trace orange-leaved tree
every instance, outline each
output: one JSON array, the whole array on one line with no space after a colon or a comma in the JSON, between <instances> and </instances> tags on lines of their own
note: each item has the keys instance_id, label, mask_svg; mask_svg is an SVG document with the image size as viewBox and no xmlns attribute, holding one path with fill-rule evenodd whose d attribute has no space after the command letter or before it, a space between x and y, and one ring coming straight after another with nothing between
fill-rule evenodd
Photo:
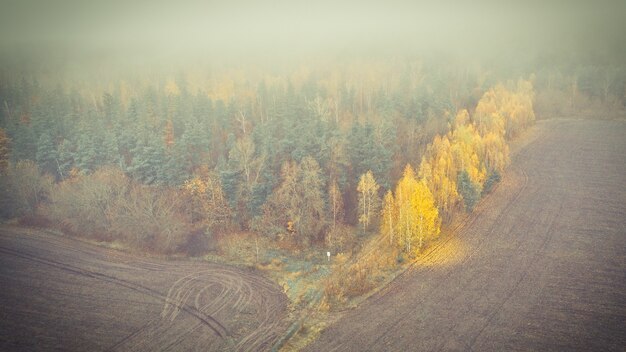
<instances>
[{"instance_id":1,"label":"orange-leaved tree","mask_svg":"<svg viewBox=\"0 0 626 352\"><path fill-rule=\"evenodd\" d=\"M212 229L223 230L229 226L232 218L232 212L225 197L219 177L215 174L208 171L207 167L202 167L197 174L183 184L183 191L189 200L188 204L190 217L192 223L200 223Z\"/></svg>"}]
</instances>

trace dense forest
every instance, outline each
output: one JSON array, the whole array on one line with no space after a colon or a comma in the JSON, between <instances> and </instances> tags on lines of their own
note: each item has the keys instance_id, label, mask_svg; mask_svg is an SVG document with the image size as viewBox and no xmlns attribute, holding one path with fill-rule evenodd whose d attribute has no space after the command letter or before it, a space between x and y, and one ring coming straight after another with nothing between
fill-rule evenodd
<instances>
[{"instance_id":1,"label":"dense forest","mask_svg":"<svg viewBox=\"0 0 626 352\"><path fill-rule=\"evenodd\" d=\"M605 309L619 288L609 282L619 269L611 258L619 257L619 200L606 202L621 180L619 132L626 117L626 1L512 1L320 1L284 0L184 1L158 0L142 1L20 0L0 3L0 189L1 281L11 289L0 295L7 318L0 328L9 349L21 350L43 346L68 349L176 349L289 351L330 349L443 349L536 346L545 340L561 347L575 344L565 330L604 344L623 337L612 328L621 311ZM600 306L592 304L595 287L607 288Z\"/></svg>"},{"instance_id":2,"label":"dense forest","mask_svg":"<svg viewBox=\"0 0 626 352\"><path fill-rule=\"evenodd\" d=\"M509 160L508 142L536 119L533 104L541 103L539 112L554 115L571 108L622 109L625 101L624 71L600 66L566 71L552 70L509 79L491 70L442 62L399 59L385 61L370 59L337 64L299 65L286 72L247 68L178 72L172 75L112 77L88 82L55 80L53 74L19 78L6 71L0 89L1 98L3 218L27 215L62 227L64 231L109 240L120 238L140 249L168 253L193 250L197 254L209 249L212 236L247 231L274 240L289 240L297 247L317 246L344 252L355 245L355 236L379 231L410 253L438 234L440 225L450 222L455 213L469 210L499 180Z\"/></svg>"},{"instance_id":3,"label":"dense forest","mask_svg":"<svg viewBox=\"0 0 626 352\"><path fill-rule=\"evenodd\" d=\"M102 12L68 0L67 7L12 5L14 11L28 13L25 26L4 15L0 37L0 215L5 221L53 229L105 245L153 255L184 256L241 264L277 274L276 282L289 286L292 301L319 302L328 306L362 295L394 275L462 221L501 180L511 159L510 144L538 119L555 117L612 118L625 114L626 84L623 40L613 26L624 25L603 7L589 17L588 5L511 7L492 4L453 7L400 4L396 6L322 4L310 9L308 4L285 3L274 13L258 4L135 5L101 4ZM301 282L311 283L313 294L305 293Z\"/></svg>"}]
</instances>

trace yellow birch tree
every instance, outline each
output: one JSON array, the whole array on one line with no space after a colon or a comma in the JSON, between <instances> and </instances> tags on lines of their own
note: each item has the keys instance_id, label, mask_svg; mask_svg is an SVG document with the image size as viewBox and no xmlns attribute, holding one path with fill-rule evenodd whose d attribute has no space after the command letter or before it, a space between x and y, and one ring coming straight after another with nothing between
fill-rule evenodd
<instances>
[{"instance_id":1,"label":"yellow birch tree","mask_svg":"<svg viewBox=\"0 0 626 352\"><path fill-rule=\"evenodd\" d=\"M410 200L411 206L416 217L413 220L414 233L413 240L417 242L417 250L421 249L425 241L434 239L440 234L440 224L438 211L432 194L423 179L422 181L418 182Z\"/></svg>"},{"instance_id":2,"label":"yellow birch tree","mask_svg":"<svg viewBox=\"0 0 626 352\"><path fill-rule=\"evenodd\" d=\"M415 210L411 205L411 198L417 187L417 183L413 169L408 163L403 173L403 176L398 183L396 187L396 205L398 216L396 231L397 235L396 237L399 244L407 253L411 251L411 246L413 242L414 230L413 221L417 215L414 211Z\"/></svg>"},{"instance_id":3,"label":"yellow birch tree","mask_svg":"<svg viewBox=\"0 0 626 352\"><path fill-rule=\"evenodd\" d=\"M374 217L378 212L380 202L378 194L378 190L380 186L376 183L372 172L370 170L361 176L356 190L359 192L359 216L358 220L363 226L363 230L366 231L370 226Z\"/></svg>"},{"instance_id":4,"label":"yellow birch tree","mask_svg":"<svg viewBox=\"0 0 626 352\"><path fill-rule=\"evenodd\" d=\"M398 215L395 201L391 189L385 195L383 201L383 206L381 215L381 219L380 232L383 238L389 238L389 244L393 246L395 231L397 224L397 219Z\"/></svg>"}]
</instances>

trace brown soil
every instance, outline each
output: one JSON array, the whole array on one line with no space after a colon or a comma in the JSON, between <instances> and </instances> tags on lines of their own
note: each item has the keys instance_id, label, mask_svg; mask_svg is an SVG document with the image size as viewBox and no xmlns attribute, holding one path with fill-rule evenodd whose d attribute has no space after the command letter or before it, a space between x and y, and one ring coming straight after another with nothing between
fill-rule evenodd
<instances>
[{"instance_id":1,"label":"brown soil","mask_svg":"<svg viewBox=\"0 0 626 352\"><path fill-rule=\"evenodd\" d=\"M0 351L92 351L113 350L117 351L218 350L238 351L269 350L287 327L285 323L287 300L281 289L275 284L251 272L223 265L197 261L172 261L141 257L99 247L73 239L38 231L2 225L0 229Z\"/></svg>"},{"instance_id":2,"label":"brown soil","mask_svg":"<svg viewBox=\"0 0 626 352\"><path fill-rule=\"evenodd\" d=\"M455 234L440 240L414 265L391 284L353 310L346 312L322 334L317 342L307 348L311 351L396 351L470 350L483 351L535 350L626 351L626 121L550 120L537 123L533 142L520 148L502 182L492 194L483 201Z\"/></svg>"}]
</instances>

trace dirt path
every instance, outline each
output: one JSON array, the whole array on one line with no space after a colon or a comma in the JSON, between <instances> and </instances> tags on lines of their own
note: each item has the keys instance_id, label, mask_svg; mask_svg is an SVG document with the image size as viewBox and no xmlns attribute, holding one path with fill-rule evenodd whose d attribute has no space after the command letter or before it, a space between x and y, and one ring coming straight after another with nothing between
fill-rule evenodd
<instances>
[{"instance_id":1,"label":"dirt path","mask_svg":"<svg viewBox=\"0 0 626 352\"><path fill-rule=\"evenodd\" d=\"M445 350L482 351L539 350L622 351L626 349L626 121L551 120L537 123L537 139L518 152L504 180L493 194L482 202L457 235L442 240L420 262L385 289L342 317L324 332L316 343L307 348L311 351L437 351Z\"/></svg>"},{"instance_id":2,"label":"dirt path","mask_svg":"<svg viewBox=\"0 0 626 352\"><path fill-rule=\"evenodd\" d=\"M202 262L157 260L138 257L98 247L68 238L56 236L39 231L3 226L0 230L0 350L119 351L215 350L244 351L269 350L286 328L283 321L286 313L287 299L278 286L253 273L227 266Z\"/></svg>"}]
</instances>

